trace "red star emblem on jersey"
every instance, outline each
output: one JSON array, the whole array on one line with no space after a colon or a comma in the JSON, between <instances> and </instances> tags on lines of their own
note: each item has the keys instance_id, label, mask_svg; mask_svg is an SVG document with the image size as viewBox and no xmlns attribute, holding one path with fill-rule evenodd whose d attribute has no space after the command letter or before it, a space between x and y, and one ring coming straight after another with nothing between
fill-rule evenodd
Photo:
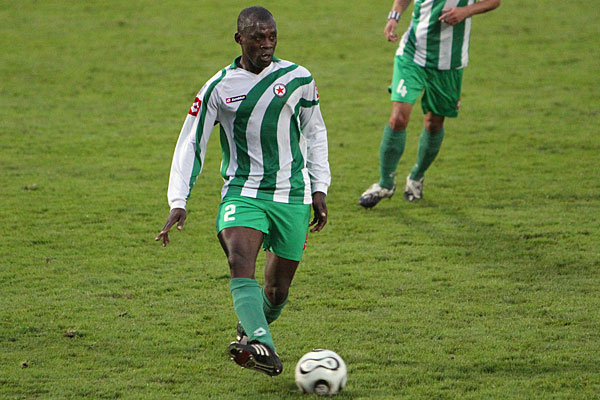
<instances>
[{"instance_id":1,"label":"red star emblem on jersey","mask_svg":"<svg viewBox=\"0 0 600 400\"><path fill-rule=\"evenodd\" d=\"M284 84L278 83L274 85L273 90L274 94L279 97L283 97L286 94L287 90L286 86Z\"/></svg>"}]
</instances>

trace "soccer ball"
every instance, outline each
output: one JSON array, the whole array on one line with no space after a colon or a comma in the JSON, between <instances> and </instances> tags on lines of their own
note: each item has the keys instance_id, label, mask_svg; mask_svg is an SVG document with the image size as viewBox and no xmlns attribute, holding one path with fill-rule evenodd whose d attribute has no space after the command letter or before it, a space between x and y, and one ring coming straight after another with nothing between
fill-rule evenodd
<instances>
[{"instance_id":1,"label":"soccer ball","mask_svg":"<svg viewBox=\"0 0 600 400\"><path fill-rule=\"evenodd\" d=\"M295 376L296 384L303 393L313 393L319 395L327 395L331 396L340 392L346 384L347 376L347 371L345 363L341 357L333 351L322 349L314 349L313 351L306 354L298 361L295 370Z\"/></svg>"}]
</instances>

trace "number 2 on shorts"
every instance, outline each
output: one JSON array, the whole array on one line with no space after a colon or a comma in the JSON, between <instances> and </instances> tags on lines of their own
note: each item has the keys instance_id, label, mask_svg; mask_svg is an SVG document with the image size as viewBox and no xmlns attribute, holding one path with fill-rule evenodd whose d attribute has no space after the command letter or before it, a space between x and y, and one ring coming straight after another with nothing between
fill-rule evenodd
<instances>
[{"instance_id":1,"label":"number 2 on shorts","mask_svg":"<svg viewBox=\"0 0 600 400\"><path fill-rule=\"evenodd\" d=\"M228 204L224 209L225 211L223 216L223 220L226 222L235 220L235 217L232 215L234 214L236 210L236 206L233 204Z\"/></svg>"}]
</instances>

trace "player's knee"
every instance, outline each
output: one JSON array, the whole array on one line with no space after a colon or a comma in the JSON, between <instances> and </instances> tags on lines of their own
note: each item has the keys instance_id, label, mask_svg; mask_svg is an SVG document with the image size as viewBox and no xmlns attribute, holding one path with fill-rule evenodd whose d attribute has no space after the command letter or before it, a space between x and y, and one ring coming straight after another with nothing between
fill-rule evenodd
<instances>
[{"instance_id":1,"label":"player's knee","mask_svg":"<svg viewBox=\"0 0 600 400\"><path fill-rule=\"evenodd\" d=\"M427 124L426 123L425 128L430 134L434 135L436 134L443 129L443 123L433 123L431 124Z\"/></svg>"},{"instance_id":2,"label":"player's knee","mask_svg":"<svg viewBox=\"0 0 600 400\"><path fill-rule=\"evenodd\" d=\"M440 116L432 115L427 115L425 119L425 129L431 134L435 134L443 129L444 121L444 117Z\"/></svg>"},{"instance_id":3,"label":"player's knee","mask_svg":"<svg viewBox=\"0 0 600 400\"><path fill-rule=\"evenodd\" d=\"M289 287L286 287L282 285L264 285L264 291L267 297L272 304L277 305L281 304L285 301L288 296L289 291Z\"/></svg>"},{"instance_id":4,"label":"player's knee","mask_svg":"<svg viewBox=\"0 0 600 400\"><path fill-rule=\"evenodd\" d=\"M231 252L227 257L230 268L231 276L233 278L240 278L244 277L249 278L254 278L254 272L255 266L253 260L239 253Z\"/></svg>"},{"instance_id":5,"label":"player's knee","mask_svg":"<svg viewBox=\"0 0 600 400\"><path fill-rule=\"evenodd\" d=\"M395 131L405 130L407 128L408 122L408 118L401 114L395 114L391 116L390 115L389 124L390 128Z\"/></svg>"}]
</instances>

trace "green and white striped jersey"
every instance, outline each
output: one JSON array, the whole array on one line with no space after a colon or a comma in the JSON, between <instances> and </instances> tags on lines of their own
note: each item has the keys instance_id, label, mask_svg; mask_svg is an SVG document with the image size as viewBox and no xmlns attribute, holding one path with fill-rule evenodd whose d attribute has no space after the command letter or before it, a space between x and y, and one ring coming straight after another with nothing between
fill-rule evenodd
<instances>
[{"instance_id":1,"label":"green and white striped jersey","mask_svg":"<svg viewBox=\"0 0 600 400\"><path fill-rule=\"evenodd\" d=\"M466 67L468 63L468 53L471 24L471 17L454 26L438 21L443 9L471 5L476 0L415 0L411 23L401 40L396 54L405 57L423 67L434 68L441 70L458 69Z\"/></svg>"},{"instance_id":2,"label":"green and white striped jersey","mask_svg":"<svg viewBox=\"0 0 600 400\"><path fill-rule=\"evenodd\" d=\"M208 141L214 126L219 122L222 154L221 173L225 183L222 189L222 198L234 195L294 204L311 204L313 192L320 191L326 194L330 183L327 134L320 110L318 94L315 83L309 71L305 68L287 61L274 58L272 63L257 75L237 66L236 61L213 76L200 90L186 118L175 149L171 169L168 192L168 200L171 208L184 208L193 186L202 169Z\"/></svg>"}]
</instances>

